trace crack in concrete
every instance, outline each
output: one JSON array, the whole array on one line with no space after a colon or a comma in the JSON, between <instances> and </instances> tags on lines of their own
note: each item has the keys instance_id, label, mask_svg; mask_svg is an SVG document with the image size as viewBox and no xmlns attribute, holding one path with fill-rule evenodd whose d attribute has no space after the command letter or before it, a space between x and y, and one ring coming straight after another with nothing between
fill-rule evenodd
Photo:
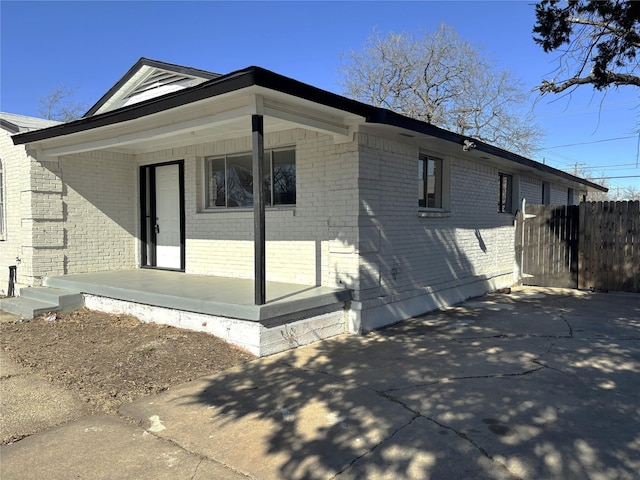
<instances>
[{"instance_id":1,"label":"crack in concrete","mask_svg":"<svg viewBox=\"0 0 640 480\"><path fill-rule=\"evenodd\" d=\"M194 470L194 471L193 475L192 475L190 480L194 480L196 478L197 472L201 464L202 464L204 460L202 457L196 466Z\"/></svg>"},{"instance_id":2,"label":"crack in concrete","mask_svg":"<svg viewBox=\"0 0 640 480\"><path fill-rule=\"evenodd\" d=\"M185 452L190 455L200 459L191 478L194 479L200 466L204 461L208 461L244 477L250 480L256 480L255 477L248 474L222 462L216 459L189 449L177 441L171 438L165 437L157 433L149 431L145 426L146 422L144 421L138 421L118 413L113 415L121 419L128 420L128 422L141 428L148 434L163 442L165 442Z\"/></svg>"},{"instance_id":3,"label":"crack in concrete","mask_svg":"<svg viewBox=\"0 0 640 480\"><path fill-rule=\"evenodd\" d=\"M537 362L537 359L534 360L530 361L542 366L521 372L509 373L501 373L482 375L468 376L452 377L448 377L438 380L422 383L416 383L408 386L389 389L384 392L396 392L416 388L423 387L460 380L493 378L516 377L529 375L538 371L546 367Z\"/></svg>"},{"instance_id":4,"label":"crack in concrete","mask_svg":"<svg viewBox=\"0 0 640 480\"><path fill-rule=\"evenodd\" d=\"M569 330L569 338L574 338L573 330L572 326L569 322L564 316L564 314L560 314L560 318L564 321Z\"/></svg>"},{"instance_id":5,"label":"crack in concrete","mask_svg":"<svg viewBox=\"0 0 640 480\"><path fill-rule=\"evenodd\" d=\"M410 422L395 431L391 436L377 444L374 449L381 445L394 436L397 432L413 423L418 418L423 418L439 426L439 427L453 432L456 436L469 443L475 448L484 456L495 463L502 468L515 480L521 480L520 477L515 476L503 463L497 460L492 456L481 446L466 434L440 422L435 419L423 414L419 411L411 408L406 403L388 393L392 390L382 391L375 391L378 395L387 400L398 404L414 414ZM478 378L490 378L488 377L475 377ZM533 373L531 372L526 372L522 374Z\"/></svg>"},{"instance_id":6,"label":"crack in concrete","mask_svg":"<svg viewBox=\"0 0 640 480\"><path fill-rule=\"evenodd\" d=\"M396 429L388 436L362 454L353 459L350 463L335 474L331 479L336 479L342 474L349 470L358 460L372 453L378 448L390 440L402 430L410 425L418 418L423 418L435 424L444 429L452 431L455 435L463 440L468 442L484 456L506 471L511 476L513 480L523 480L511 472L507 466L493 457L481 446L463 432L459 431L452 427L441 423L417 410L415 410L395 396L391 395L391 392L396 392L408 389L434 385L450 381L474 379L501 378L516 377L530 375L543 369L548 367L539 363L537 359L531 361L541 366L536 368L514 373L503 373L484 375L457 377L446 378L421 384L413 384L409 386L384 390L377 390L366 385L355 383L356 387L365 388L372 391L385 400L398 404L404 409L412 413L412 418L406 423L400 426ZM322 374L337 379L341 379L340 376L329 372L310 368L304 368L296 366L286 362L282 362L283 365L304 371ZM550 345L545 354L549 352L553 345L550 341Z\"/></svg>"},{"instance_id":7,"label":"crack in concrete","mask_svg":"<svg viewBox=\"0 0 640 480\"><path fill-rule=\"evenodd\" d=\"M331 479L336 479L342 474L349 470L357 461L363 458L372 453L379 447L394 437L398 433L405 428L411 425L419 416L415 415L406 424L402 425L395 430L388 436L369 449L364 453L360 455L355 458L346 466L337 472Z\"/></svg>"},{"instance_id":8,"label":"crack in concrete","mask_svg":"<svg viewBox=\"0 0 640 480\"><path fill-rule=\"evenodd\" d=\"M459 337L460 340L476 340L501 338L508 339L530 338L553 339L555 338L560 339L565 339L574 338L576 337L565 335L547 335L525 334L515 334L511 335L507 334L497 334L495 335L482 336L466 337Z\"/></svg>"},{"instance_id":9,"label":"crack in concrete","mask_svg":"<svg viewBox=\"0 0 640 480\"><path fill-rule=\"evenodd\" d=\"M414 388L426 387L452 381L475 379L520 377L533 374L546 368L562 374L569 375L592 384L588 379L584 379L578 375L555 368L543 363L543 357L551 352L555 345L553 339L577 339L574 335L573 326L561 313L560 317L568 328L568 335L543 335L525 334L517 335L503 334L483 336L449 338L450 341L462 344L467 341L472 340L496 338L540 338L549 340L548 349L536 358L530 361L539 367L513 373L502 373L453 377L422 383L415 383L408 386L383 390L377 390L369 386L354 382L355 386L368 389L387 401L394 402L412 414L411 420L395 429L392 433L362 454L353 459L350 463L330 478L337 479L351 468L361 459L372 453L393 438L400 432L412 424L419 418L423 418L439 427L452 432L459 438L467 442L485 457L496 464L515 480L521 480L521 478L510 471L506 465L493 457L479 444L466 434L436 420L411 407L392 394ZM340 380L344 380L341 375L317 369L297 367L288 363L283 364L289 367L305 371L322 374ZM636 340L640 338L626 338L624 339L609 339L612 340ZM587 336L579 340L591 340Z\"/></svg>"}]
</instances>

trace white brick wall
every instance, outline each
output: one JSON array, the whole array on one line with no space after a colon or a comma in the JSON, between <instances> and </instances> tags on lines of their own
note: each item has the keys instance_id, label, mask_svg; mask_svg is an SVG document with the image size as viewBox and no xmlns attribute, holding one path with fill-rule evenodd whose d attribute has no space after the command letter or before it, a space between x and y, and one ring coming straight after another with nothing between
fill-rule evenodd
<instances>
[{"instance_id":1,"label":"white brick wall","mask_svg":"<svg viewBox=\"0 0 640 480\"><path fill-rule=\"evenodd\" d=\"M520 194L519 205L523 204L522 203L522 199L526 199L526 204L535 204L537 205L542 204L542 181L534 178L522 176L520 180Z\"/></svg>"},{"instance_id":2,"label":"white brick wall","mask_svg":"<svg viewBox=\"0 0 640 480\"><path fill-rule=\"evenodd\" d=\"M137 266L136 253L137 247L138 215L137 211L139 207L137 177L137 167L130 155L105 152L92 152L61 157L59 161L59 167L65 186L62 198L62 206L64 213L65 244L64 253L64 269L62 273L75 273L133 268Z\"/></svg>"},{"instance_id":3,"label":"white brick wall","mask_svg":"<svg viewBox=\"0 0 640 480\"><path fill-rule=\"evenodd\" d=\"M136 267L136 246L137 198L136 167L132 159L119 154L98 152L59 158L35 158L27 155L24 146L14 146L8 134L3 129L0 144L7 177L7 237L0 244L0 293L6 290L9 265L15 265L18 256L18 286L39 285L43 276L113 269Z\"/></svg>"},{"instance_id":4,"label":"white brick wall","mask_svg":"<svg viewBox=\"0 0 640 480\"><path fill-rule=\"evenodd\" d=\"M302 130L292 130L265 135L265 148L294 146L296 151L297 205L283 208L266 208L266 228L267 244L266 271L268 280L315 285L351 285L357 275L358 263L354 252L346 253L342 245L352 246L357 238L357 148L356 144L334 145L333 138ZM214 155L251 152L251 137L245 137L141 155L137 157L138 164L151 164L176 160L185 160L186 272L193 273L248 278L253 278L253 211L233 208L205 211L203 207L202 194L204 158Z\"/></svg>"},{"instance_id":5,"label":"white brick wall","mask_svg":"<svg viewBox=\"0 0 640 480\"><path fill-rule=\"evenodd\" d=\"M359 134L362 147L359 178L360 192L360 247L369 249L361 252L359 291L354 292L356 307L364 310L361 327L366 329L397 321L410 315L427 311L435 302L424 300L416 303L415 298L427 295L437 297L441 291L477 283L504 276L508 284L512 280L514 263L513 234L513 214L498 214L498 169L459 158L428 152L450 163L450 210L441 217L419 218L417 176L418 148L391 141L384 141L380 150L380 138L374 141L365 134ZM376 313L368 315L366 309L384 311L384 319Z\"/></svg>"},{"instance_id":6,"label":"white brick wall","mask_svg":"<svg viewBox=\"0 0 640 480\"><path fill-rule=\"evenodd\" d=\"M8 266L18 265L18 281L26 284L28 280L27 275L24 276L26 264L16 263L16 258L22 258L22 220L24 207L28 207L28 197L21 193L27 189L28 180L29 160L24 147L18 147L14 146L9 134L5 129L0 129L0 159L3 169L5 201L5 233L0 235L0 294L7 294L9 274Z\"/></svg>"},{"instance_id":7,"label":"white brick wall","mask_svg":"<svg viewBox=\"0 0 640 480\"><path fill-rule=\"evenodd\" d=\"M551 205L566 205L568 198L568 188L563 186L553 184L551 185L550 202Z\"/></svg>"},{"instance_id":8,"label":"white brick wall","mask_svg":"<svg viewBox=\"0 0 640 480\"><path fill-rule=\"evenodd\" d=\"M539 179L523 176L520 181L520 194L519 205L521 205L522 199L526 198L527 204L542 204L542 186L543 182ZM550 205L564 205L568 204L575 205L579 204L581 196L587 192L578 190L574 190L573 197L569 199L568 187L562 185L551 183L550 186Z\"/></svg>"}]
</instances>

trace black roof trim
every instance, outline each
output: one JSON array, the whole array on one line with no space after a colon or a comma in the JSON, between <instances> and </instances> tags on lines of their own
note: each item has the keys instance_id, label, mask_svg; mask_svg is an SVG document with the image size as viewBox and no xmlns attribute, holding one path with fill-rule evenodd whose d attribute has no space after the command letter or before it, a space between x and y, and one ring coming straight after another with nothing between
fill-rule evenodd
<instances>
[{"instance_id":1,"label":"black roof trim","mask_svg":"<svg viewBox=\"0 0 640 480\"><path fill-rule=\"evenodd\" d=\"M197 101L254 85L253 78L249 69L222 76L195 86L111 111L80 119L59 125L17 135L12 136L15 145L34 142L89 130L132 120L167 110Z\"/></svg>"},{"instance_id":2,"label":"black roof trim","mask_svg":"<svg viewBox=\"0 0 640 480\"><path fill-rule=\"evenodd\" d=\"M605 192L609 189L589 181L519 155L485 143L391 111L386 109L369 105L353 100L256 66L252 66L245 69L216 77L201 84L105 113L83 118L72 122L12 136L14 144L25 144L114 124L139 118L226 93L252 86L260 86L348 112L365 118L366 122L397 127L438 138L462 145L465 139L471 140L477 145L475 149L545 173L550 174ZM145 58L139 61L150 61Z\"/></svg>"},{"instance_id":3,"label":"black roof trim","mask_svg":"<svg viewBox=\"0 0 640 480\"><path fill-rule=\"evenodd\" d=\"M113 96L142 66L148 66L162 69L182 74L204 78L209 80L219 77L223 75L203 70L179 65L141 57L98 101L83 116L83 118L91 116Z\"/></svg>"},{"instance_id":4,"label":"black roof trim","mask_svg":"<svg viewBox=\"0 0 640 480\"><path fill-rule=\"evenodd\" d=\"M499 157L536 170L542 173L546 173L563 178L572 182L579 183L604 192L608 191L608 189L597 184L517 154L483 142L471 137L464 136L418 120L398 114L388 110L379 109L380 114L379 118L370 120L371 123L379 123L393 126L432 136L463 145L465 140L471 140L475 145L475 150Z\"/></svg>"}]
</instances>

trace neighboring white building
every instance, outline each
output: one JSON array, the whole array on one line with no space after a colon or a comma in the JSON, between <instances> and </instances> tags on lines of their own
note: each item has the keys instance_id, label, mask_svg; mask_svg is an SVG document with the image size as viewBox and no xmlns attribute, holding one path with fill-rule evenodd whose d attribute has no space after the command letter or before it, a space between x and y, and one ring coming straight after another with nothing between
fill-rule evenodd
<instances>
[{"instance_id":1,"label":"neighboring white building","mask_svg":"<svg viewBox=\"0 0 640 480\"><path fill-rule=\"evenodd\" d=\"M41 219L31 206L39 201L32 196L32 175L38 169L37 163L24 145L14 145L11 138L14 134L27 132L44 128L59 124L59 122L0 112L0 295L8 294L9 266L20 266L20 276L17 280L18 284L27 285L33 284L34 275L33 266L34 247L33 236ZM41 276L37 271L34 276Z\"/></svg>"},{"instance_id":2,"label":"neighboring white building","mask_svg":"<svg viewBox=\"0 0 640 480\"><path fill-rule=\"evenodd\" d=\"M522 203L576 203L589 190L606 190L598 185L515 154L386 110L366 105L254 66L224 76L142 58L85 116L77 121L14 135L15 147L3 136L2 152L5 224L0 243L0 278L5 282L7 268L19 258L18 280L21 285L40 285L44 276L150 267L216 276L254 278L254 235L261 235L254 225L252 155L263 154L259 138L263 138L267 280L351 289L352 297L345 314L347 330L357 332L378 327L517 282L514 258L514 214ZM4 151L20 151L22 156L10 161Z\"/></svg>"}]
</instances>

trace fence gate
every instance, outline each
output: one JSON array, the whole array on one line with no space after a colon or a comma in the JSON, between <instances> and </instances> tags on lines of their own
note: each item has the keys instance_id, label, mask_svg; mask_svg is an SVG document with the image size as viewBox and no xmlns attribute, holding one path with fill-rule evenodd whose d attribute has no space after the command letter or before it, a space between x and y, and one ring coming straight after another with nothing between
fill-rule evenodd
<instances>
[{"instance_id":1,"label":"fence gate","mask_svg":"<svg viewBox=\"0 0 640 480\"><path fill-rule=\"evenodd\" d=\"M516 258L523 284L528 285L621 291L640 293L640 201L623 202L584 202L577 206L528 205L517 214L515 246Z\"/></svg>"},{"instance_id":2,"label":"fence gate","mask_svg":"<svg viewBox=\"0 0 640 480\"><path fill-rule=\"evenodd\" d=\"M531 285L555 287L578 288L578 236L579 206L526 205L525 212L519 211L517 217L515 245L516 249L516 259L524 285Z\"/></svg>"}]
</instances>

